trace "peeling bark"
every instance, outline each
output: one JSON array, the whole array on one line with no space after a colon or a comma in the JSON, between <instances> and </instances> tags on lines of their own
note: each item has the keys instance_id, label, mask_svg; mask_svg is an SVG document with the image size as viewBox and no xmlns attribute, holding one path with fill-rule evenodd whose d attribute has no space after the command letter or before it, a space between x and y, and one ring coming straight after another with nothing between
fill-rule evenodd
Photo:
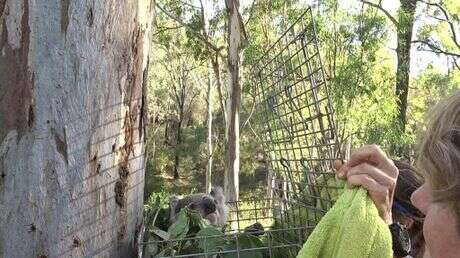
<instances>
[{"instance_id":1,"label":"peeling bark","mask_svg":"<svg viewBox=\"0 0 460 258\"><path fill-rule=\"evenodd\" d=\"M92 7L90 7L87 12L87 25L90 27L92 27L94 23L94 13Z\"/></svg>"},{"instance_id":2,"label":"peeling bark","mask_svg":"<svg viewBox=\"0 0 460 258\"><path fill-rule=\"evenodd\" d=\"M66 34L69 23L69 14L70 0L62 0L61 3L61 33Z\"/></svg>"},{"instance_id":3,"label":"peeling bark","mask_svg":"<svg viewBox=\"0 0 460 258\"><path fill-rule=\"evenodd\" d=\"M131 257L138 248L132 243L139 237L135 235L142 223L144 175L145 162L144 157L143 109L144 81L153 9L151 0L124 1L108 0L104 1L84 0L79 1L61 0L0 0L0 229L0 257Z\"/></svg>"},{"instance_id":4,"label":"peeling bark","mask_svg":"<svg viewBox=\"0 0 460 258\"><path fill-rule=\"evenodd\" d=\"M9 131L13 130L17 130L21 135L27 131L33 122L32 93L33 84L29 69L28 58L30 40L29 15L29 6L27 0L21 1L16 1L8 0L4 8L8 10L9 14L2 15L2 34L0 42L0 90L2 97L0 100L0 143ZM22 13L12 13L13 10L17 10Z\"/></svg>"},{"instance_id":5,"label":"peeling bark","mask_svg":"<svg viewBox=\"0 0 460 258\"><path fill-rule=\"evenodd\" d=\"M57 151L60 153L68 165L68 154L67 150L68 150L67 142L64 128L64 135L60 136L57 132L54 131L54 129L51 129L54 135L55 142Z\"/></svg>"}]
</instances>

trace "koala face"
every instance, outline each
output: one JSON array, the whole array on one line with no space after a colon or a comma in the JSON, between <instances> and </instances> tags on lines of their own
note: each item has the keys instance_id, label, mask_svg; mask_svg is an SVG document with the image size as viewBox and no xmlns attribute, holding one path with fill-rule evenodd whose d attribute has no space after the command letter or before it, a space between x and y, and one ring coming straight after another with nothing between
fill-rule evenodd
<instances>
[{"instance_id":1,"label":"koala face","mask_svg":"<svg viewBox=\"0 0 460 258\"><path fill-rule=\"evenodd\" d=\"M192 202L189 206L190 209L197 211L201 214L204 219L207 215L212 213L216 211L216 203L215 199L206 195L205 195L197 202Z\"/></svg>"},{"instance_id":2,"label":"koala face","mask_svg":"<svg viewBox=\"0 0 460 258\"><path fill-rule=\"evenodd\" d=\"M199 213L203 218L208 220L212 225L217 226L222 226L226 223L227 219L227 213L228 213L225 201L225 196L221 187L214 187L209 195L204 193L190 195L180 199L174 196L170 197L170 223L174 222L176 218L176 214L179 213L182 208L186 207Z\"/></svg>"}]
</instances>

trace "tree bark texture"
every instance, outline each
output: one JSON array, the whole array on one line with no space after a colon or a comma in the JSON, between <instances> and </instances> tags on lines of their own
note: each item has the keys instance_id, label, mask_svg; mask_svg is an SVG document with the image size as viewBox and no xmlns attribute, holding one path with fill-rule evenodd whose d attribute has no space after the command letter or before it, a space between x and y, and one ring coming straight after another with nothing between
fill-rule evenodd
<instances>
[{"instance_id":1,"label":"tree bark texture","mask_svg":"<svg viewBox=\"0 0 460 258\"><path fill-rule=\"evenodd\" d=\"M212 111L213 94L212 90L211 71L211 70L209 67L208 71L207 90L207 153L208 151L207 163L205 189L206 193L210 193L211 191L212 184L211 180L212 174L213 154L212 133L212 118L213 120Z\"/></svg>"},{"instance_id":2,"label":"tree bark texture","mask_svg":"<svg viewBox=\"0 0 460 258\"><path fill-rule=\"evenodd\" d=\"M176 129L176 137L177 135L175 147L176 148L175 152L174 167L173 178L175 179L179 179L179 175L180 157L182 145L182 127L183 113L182 108L179 116L179 120L176 124L177 128Z\"/></svg>"},{"instance_id":3,"label":"tree bark texture","mask_svg":"<svg viewBox=\"0 0 460 258\"><path fill-rule=\"evenodd\" d=\"M73 1L67 0L0 0L0 227L0 257L131 257L135 252L135 241L142 223L144 176L144 124L147 56L154 3L150 0L106 0L102 1L86 0Z\"/></svg>"},{"instance_id":4,"label":"tree bark texture","mask_svg":"<svg viewBox=\"0 0 460 258\"><path fill-rule=\"evenodd\" d=\"M241 102L241 87L239 79L239 58L241 43L241 29L238 10L239 4L237 0L226 0L226 4L228 17L228 58L229 80L229 106L227 119L228 125L226 151L226 164L224 186L226 196L230 202L238 201L239 197L239 169L240 165L239 154L239 113Z\"/></svg>"},{"instance_id":5,"label":"tree bark texture","mask_svg":"<svg viewBox=\"0 0 460 258\"><path fill-rule=\"evenodd\" d=\"M405 130L406 121L407 103L409 88L410 64L410 57L411 45L417 0L400 0L401 5L399 12L399 18L397 32L397 61L396 84L395 92L398 100L398 106L397 115L401 132Z\"/></svg>"},{"instance_id":6,"label":"tree bark texture","mask_svg":"<svg viewBox=\"0 0 460 258\"><path fill-rule=\"evenodd\" d=\"M225 105L225 98L222 87L222 84L220 72L220 67L217 53L216 56L211 62L213 69L216 82L217 90L218 90L219 100L220 107L223 115L223 123L225 127L225 137L227 137L227 130L228 128L227 123L228 125L227 116L227 111Z\"/></svg>"}]
</instances>

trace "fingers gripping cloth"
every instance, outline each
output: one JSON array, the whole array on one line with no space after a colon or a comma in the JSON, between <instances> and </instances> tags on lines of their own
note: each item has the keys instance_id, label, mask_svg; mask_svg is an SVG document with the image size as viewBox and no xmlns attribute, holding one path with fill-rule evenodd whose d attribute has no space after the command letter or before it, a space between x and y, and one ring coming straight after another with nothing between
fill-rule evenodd
<instances>
[{"instance_id":1,"label":"fingers gripping cloth","mask_svg":"<svg viewBox=\"0 0 460 258\"><path fill-rule=\"evenodd\" d=\"M375 205L368 195L366 190L362 188L345 189L345 190L331 209L325 215L320 221L311 234L297 256L299 258L393 258L391 233L388 226L380 217L377 209Z\"/></svg>"}]
</instances>

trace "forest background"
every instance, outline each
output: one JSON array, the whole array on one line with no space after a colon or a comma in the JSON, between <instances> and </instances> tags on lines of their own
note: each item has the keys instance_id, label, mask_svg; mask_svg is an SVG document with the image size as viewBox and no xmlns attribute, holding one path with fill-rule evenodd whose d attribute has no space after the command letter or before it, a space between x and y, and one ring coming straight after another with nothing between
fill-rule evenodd
<instances>
[{"instance_id":1,"label":"forest background","mask_svg":"<svg viewBox=\"0 0 460 258\"><path fill-rule=\"evenodd\" d=\"M312 6L324 69L334 108L337 126L343 150L369 143L380 144L392 157L414 162L418 136L425 126L425 114L440 99L460 87L460 38L460 7L455 0L435 1L338 1L248 0L239 2L240 23L244 42L239 53L241 97L239 146L240 144L239 189L240 195L248 194L255 185L265 187L268 166L267 155L258 140L257 132L250 125L255 122L252 88L255 82L250 73L251 66L308 6ZM224 1L163 0L156 3L156 18L151 51L148 95L147 158L145 200L154 192L186 194L206 190L206 174L211 175L212 185L223 185L228 176L226 171L227 134L230 110L231 74L228 63L229 55L227 47L229 17Z\"/></svg>"}]
</instances>

